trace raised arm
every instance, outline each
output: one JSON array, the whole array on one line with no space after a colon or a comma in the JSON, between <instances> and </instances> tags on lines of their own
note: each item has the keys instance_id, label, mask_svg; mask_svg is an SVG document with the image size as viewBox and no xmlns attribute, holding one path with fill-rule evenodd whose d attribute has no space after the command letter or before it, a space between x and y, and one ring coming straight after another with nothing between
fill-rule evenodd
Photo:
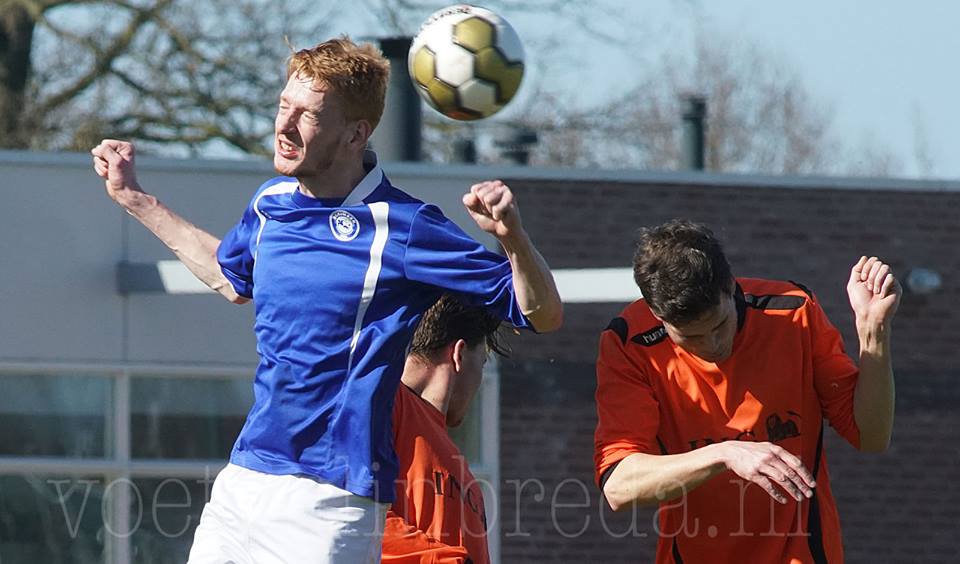
<instances>
[{"instance_id":1,"label":"raised arm","mask_svg":"<svg viewBox=\"0 0 960 564\"><path fill-rule=\"evenodd\" d=\"M496 237L504 250L512 268L514 290L521 310L537 331L542 332L554 331L561 326L563 315L562 303L552 275L546 262L534 246L522 225L519 211L510 188L500 181L488 181L473 185L468 193L464 195L463 202L469 213L480 228Z\"/></svg>"},{"instance_id":2,"label":"raised arm","mask_svg":"<svg viewBox=\"0 0 960 564\"><path fill-rule=\"evenodd\" d=\"M860 432L860 451L881 452L888 447L893 428L895 393L890 345L891 323L898 307L902 291L889 266L875 257L868 258L863 256L852 269L847 287L849 300L854 311L860 349L859 360L860 372L854 395L854 417Z\"/></svg>"},{"instance_id":3,"label":"raised arm","mask_svg":"<svg viewBox=\"0 0 960 564\"><path fill-rule=\"evenodd\" d=\"M128 142L108 139L103 141L91 151L96 173L104 179L107 195L159 238L195 276L212 289L234 303L245 303L248 299L238 295L221 270L216 255L220 240L190 223L166 207L155 197L143 191L136 178L134 145Z\"/></svg>"}]
</instances>

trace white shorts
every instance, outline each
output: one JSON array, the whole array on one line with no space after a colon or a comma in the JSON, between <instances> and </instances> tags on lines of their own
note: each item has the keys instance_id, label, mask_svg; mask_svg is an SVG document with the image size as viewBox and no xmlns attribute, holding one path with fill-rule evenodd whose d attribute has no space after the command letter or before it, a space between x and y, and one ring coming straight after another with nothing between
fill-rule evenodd
<instances>
[{"instance_id":1,"label":"white shorts","mask_svg":"<svg viewBox=\"0 0 960 564\"><path fill-rule=\"evenodd\" d=\"M380 562L383 525L388 506L309 477L293 475L270 475L230 464L217 475L210 500L204 507L188 560L189 564L375 564Z\"/></svg>"}]
</instances>

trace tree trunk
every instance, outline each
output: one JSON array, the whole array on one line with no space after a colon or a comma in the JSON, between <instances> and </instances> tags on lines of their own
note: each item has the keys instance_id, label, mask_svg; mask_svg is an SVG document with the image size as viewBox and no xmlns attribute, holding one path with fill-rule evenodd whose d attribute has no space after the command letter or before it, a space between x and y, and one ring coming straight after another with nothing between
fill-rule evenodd
<instances>
[{"instance_id":1,"label":"tree trunk","mask_svg":"<svg viewBox=\"0 0 960 564\"><path fill-rule=\"evenodd\" d=\"M35 21L22 5L14 3L0 11L0 148L26 148L30 136L22 129L26 89L31 70L30 58Z\"/></svg>"}]
</instances>

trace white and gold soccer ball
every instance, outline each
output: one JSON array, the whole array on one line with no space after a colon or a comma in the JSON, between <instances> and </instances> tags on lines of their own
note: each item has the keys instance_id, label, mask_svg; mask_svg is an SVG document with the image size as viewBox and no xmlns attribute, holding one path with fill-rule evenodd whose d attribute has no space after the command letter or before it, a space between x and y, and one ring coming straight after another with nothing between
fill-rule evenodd
<instances>
[{"instance_id":1,"label":"white and gold soccer ball","mask_svg":"<svg viewBox=\"0 0 960 564\"><path fill-rule=\"evenodd\" d=\"M475 120L491 116L504 107L519 90L524 71L524 51L518 35L506 20L488 9L469 5L455 5L437 11L426 20L412 43L408 57L409 72L416 90L429 105L447 117L457 120Z\"/></svg>"}]
</instances>

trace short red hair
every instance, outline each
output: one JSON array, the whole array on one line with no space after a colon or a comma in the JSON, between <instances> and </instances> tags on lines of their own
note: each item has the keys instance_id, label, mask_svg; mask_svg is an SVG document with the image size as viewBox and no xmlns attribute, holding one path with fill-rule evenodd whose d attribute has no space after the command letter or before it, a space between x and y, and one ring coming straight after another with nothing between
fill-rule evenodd
<instances>
[{"instance_id":1,"label":"short red hair","mask_svg":"<svg viewBox=\"0 0 960 564\"><path fill-rule=\"evenodd\" d=\"M342 99L348 119L365 119L375 129L383 114L390 65L379 49L369 43L356 44L345 35L319 44L312 48L298 51L291 56L287 68L287 78L298 76L310 79L321 84L337 94Z\"/></svg>"}]
</instances>

